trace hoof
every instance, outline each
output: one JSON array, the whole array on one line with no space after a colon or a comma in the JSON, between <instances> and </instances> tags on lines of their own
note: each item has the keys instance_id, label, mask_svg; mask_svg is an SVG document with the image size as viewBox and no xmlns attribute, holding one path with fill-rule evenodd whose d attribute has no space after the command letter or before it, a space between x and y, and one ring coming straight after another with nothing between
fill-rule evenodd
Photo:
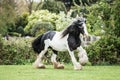
<instances>
[{"instance_id":1,"label":"hoof","mask_svg":"<svg viewBox=\"0 0 120 80\"><path fill-rule=\"evenodd\" d=\"M74 66L74 70L82 70L82 66L78 63Z\"/></svg>"},{"instance_id":2,"label":"hoof","mask_svg":"<svg viewBox=\"0 0 120 80\"><path fill-rule=\"evenodd\" d=\"M74 70L82 70L82 66L81 68L74 68Z\"/></svg>"},{"instance_id":3,"label":"hoof","mask_svg":"<svg viewBox=\"0 0 120 80\"><path fill-rule=\"evenodd\" d=\"M54 69L64 69L64 65L59 63L54 63Z\"/></svg>"},{"instance_id":4,"label":"hoof","mask_svg":"<svg viewBox=\"0 0 120 80\"><path fill-rule=\"evenodd\" d=\"M41 64L38 65L34 64L33 63L34 68L41 69L45 69L45 65Z\"/></svg>"},{"instance_id":5,"label":"hoof","mask_svg":"<svg viewBox=\"0 0 120 80\"><path fill-rule=\"evenodd\" d=\"M45 65L41 65L43 66L39 66L36 68L41 69L45 69L46 68Z\"/></svg>"}]
</instances>

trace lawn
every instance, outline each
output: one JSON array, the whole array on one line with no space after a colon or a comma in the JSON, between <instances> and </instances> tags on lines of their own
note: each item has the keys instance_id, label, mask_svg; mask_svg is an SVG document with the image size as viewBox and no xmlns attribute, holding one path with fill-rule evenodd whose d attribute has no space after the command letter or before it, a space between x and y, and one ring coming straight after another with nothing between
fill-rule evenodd
<instances>
[{"instance_id":1,"label":"lawn","mask_svg":"<svg viewBox=\"0 0 120 80\"><path fill-rule=\"evenodd\" d=\"M53 69L53 68L50 64L49 66L48 64L46 69L35 69L30 65L1 65L0 68L0 80L120 80L120 66L84 66L84 69L79 71L77 71L73 70L73 66L72 65L68 65L64 67L66 68L62 70L60 69Z\"/></svg>"}]
</instances>

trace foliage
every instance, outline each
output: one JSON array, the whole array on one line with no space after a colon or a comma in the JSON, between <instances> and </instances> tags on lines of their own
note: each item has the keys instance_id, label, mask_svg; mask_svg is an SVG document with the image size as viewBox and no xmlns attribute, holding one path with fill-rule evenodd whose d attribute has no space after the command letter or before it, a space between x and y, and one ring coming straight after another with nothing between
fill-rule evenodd
<instances>
[{"instance_id":1,"label":"foliage","mask_svg":"<svg viewBox=\"0 0 120 80\"><path fill-rule=\"evenodd\" d=\"M1 34L0 35L0 53L4 52L2 51L3 45L3 40ZM1 63L1 59L0 61Z\"/></svg>"},{"instance_id":2,"label":"foliage","mask_svg":"<svg viewBox=\"0 0 120 80\"><path fill-rule=\"evenodd\" d=\"M78 14L80 12L82 12L87 19L87 22L88 32L90 32L90 34L99 35L103 35L103 36L99 41L92 45L87 48L87 51L90 59L89 59L92 64L118 64L120 63L119 56L120 51L119 47L120 43L120 28L119 30L120 24L120 7L120 0L89 0L94 2L98 1L97 4L94 4L90 6L78 6L80 7L76 6L73 9L77 10ZM64 11L60 5L59 7L59 3L57 3L53 5L51 0L46 0L50 2L51 3L46 3L50 5L48 5L44 4L43 8L46 9L48 8L50 10L40 10L35 12L33 11L31 15L28 15L28 13L26 13L16 17L14 9L15 8L14 1L12 3L12 0L1 0L0 3L0 33L3 35L5 35L8 31L10 35L20 36L22 33L22 36L27 35L29 35L36 36L45 32L49 30L55 30L59 31L63 29L69 25L73 18L71 18L69 12L67 15L63 12L60 11ZM24 64L29 62L32 63L34 58L34 54L31 53L33 53L30 46L31 43L29 43L25 40L24 39L20 41L14 40L15 41L6 41L5 43L0 35L0 64ZM71 62L70 59L69 54L68 56L67 52L59 52L59 55L57 59L62 62L66 62L67 63ZM47 57L46 55L44 62L50 63L50 57L52 53L52 51ZM83 0L85 1L87 1L87 0ZM25 57L28 56L28 58ZM56 13L51 13L54 12Z\"/></svg>"},{"instance_id":3,"label":"foliage","mask_svg":"<svg viewBox=\"0 0 120 80\"><path fill-rule=\"evenodd\" d=\"M53 13L60 13L60 11L65 11L63 12L67 13L65 6L62 2L53 0L47 0L43 2L41 9L47 10L46 9Z\"/></svg>"},{"instance_id":4,"label":"foliage","mask_svg":"<svg viewBox=\"0 0 120 80\"><path fill-rule=\"evenodd\" d=\"M99 36L103 34L105 32L101 32L105 29L103 28L104 26L104 22L103 22L101 14L102 14L100 10L101 10L101 4L94 4L90 7L86 7L86 8L88 11L88 13L84 15L87 17L87 22L88 32L89 30L90 34L99 35Z\"/></svg>"},{"instance_id":5,"label":"foliage","mask_svg":"<svg viewBox=\"0 0 120 80\"><path fill-rule=\"evenodd\" d=\"M11 38L7 41L5 40L1 50L0 57L0 64L21 64L32 63L34 61L34 57L35 57L32 50L30 45L31 41L32 40L28 40L26 37L26 39L24 38L20 39L22 38Z\"/></svg>"},{"instance_id":6,"label":"foliage","mask_svg":"<svg viewBox=\"0 0 120 80\"><path fill-rule=\"evenodd\" d=\"M7 33L7 29L11 26L8 25L10 24L14 25L15 14L14 9L14 5L15 7L14 1L8 0L1 0L0 3L0 34L5 35Z\"/></svg>"},{"instance_id":7,"label":"foliage","mask_svg":"<svg viewBox=\"0 0 120 80\"><path fill-rule=\"evenodd\" d=\"M108 34L115 35L119 37L120 29L119 31L120 22L119 24L120 20L119 14L120 16L119 10L120 4L119 6L120 1L118 0L113 1L109 0L108 1L102 0L99 2L97 3L99 4L95 4L90 7L87 8L89 11L90 12L87 16L89 20L87 20L91 23L89 24L93 23L92 24L91 26L93 30L94 28L95 27L95 30L97 30L97 28L100 29L100 27L102 27L101 29L105 31L107 35ZM95 26L93 25L97 24L99 26L97 27ZM93 18L91 18L91 13L93 16Z\"/></svg>"},{"instance_id":8,"label":"foliage","mask_svg":"<svg viewBox=\"0 0 120 80\"><path fill-rule=\"evenodd\" d=\"M37 36L42 33L44 33L50 30L55 30L53 28L55 27L49 22L36 22L34 26L33 24L33 28L31 30L30 34L33 36Z\"/></svg>"},{"instance_id":9,"label":"foliage","mask_svg":"<svg viewBox=\"0 0 120 80\"><path fill-rule=\"evenodd\" d=\"M27 24L28 23L27 18L29 14L27 13L23 13L22 15L18 15L15 19L15 23L14 21L15 24L14 25L10 24L7 26L9 26L8 29L8 34L11 36L17 36L15 35L19 36L16 34L20 34L22 36L26 35L24 33L24 28Z\"/></svg>"},{"instance_id":10,"label":"foliage","mask_svg":"<svg viewBox=\"0 0 120 80\"><path fill-rule=\"evenodd\" d=\"M73 7L73 11L71 15L72 17L76 17L77 15L81 16L82 15L86 18L88 31L90 34L99 35L99 36L103 34L104 32L104 28L103 30L104 24L104 23L102 19L102 12L104 11L102 11L104 7L103 5L102 7L100 6L104 4L102 1L102 3L98 1L96 4L92 4L91 6L86 6L82 7L84 6L80 7L82 6L77 6L77 5ZM89 4L91 3L90 1ZM86 1L88 0L84 0Z\"/></svg>"},{"instance_id":11,"label":"foliage","mask_svg":"<svg viewBox=\"0 0 120 80\"><path fill-rule=\"evenodd\" d=\"M65 27L70 23L71 19L69 16L67 18L66 15L65 16L64 12L62 12L59 14L52 13L47 10L38 10L40 11L32 12L32 13L28 18L28 23L24 29L24 30L26 33L27 34L34 35L30 33L32 32L29 32L33 29L34 29L35 26L39 24L38 23L47 23L45 22L49 23L47 28L47 26L46 25L46 30L44 31L49 30L49 26L51 26L51 30L60 30L64 28ZM43 24L40 25L42 26Z\"/></svg>"},{"instance_id":12,"label":"foliage","mask_svg":"<svg viewBox=\"0 0 120 80\"><path fill-rule=\"evenodd\" d=\"M0 40L0 46L1 44L0 49L0 64L5 64L9 65L7 64L13 64L11 65L16 64L29 64L34 62L36 58L36 56L32 48L31 47L31 43L33 39L29 38L24 38L16 37L12 38L14 37L11 38L11 36L9 40L3 40L1 37ZM69 55L68 52L59 52L58 55L57 60L60 62L67 63L71 63L71 60ZM43 62L47 64L51 64L51 56L53 52L50 50L49 51L47 54L46 53L43 59ZM77 54L76 55L77 57Z\"/></svg>"},{"instance_id":13,"label":"foliage","mask_svg":"<svg viewBox=\"0 0 120 80\"><path fill-rule=\"evenodd\" d=\"M28 23L28 19L27 19L29 15L28 13L23 13L22 15L18 15L15 22L15 31L14 29L8 30L11 32L16 32L22 35L23 37L25 34L24 29L25 27Z\"/></svg>"},{"instance_id":14,"label":"foliage","mask_svg":"<svg viewBox=\"0 0 120 80\"><path fill-rule=\"evenodd\" d=\"M114 1L111 7L111 13L114 15L110 16L114 19L111 20L111 25L113 26L114 30L113 28L114 35L117 35L115 36L120 37L120 31L119 26L120 28L120 22L119 24L120 20L120 12L119 14L120 9L120 5L118 4L120 4L120 0L115 0L117 1ZM114 24L112 24L112 23L113 23Z\"/></svg>"},{"instance_id":15,"label":"foliage","mask_svg":"<svg viewBox=\"0 0 120 80\"><path fill-rule=\"evenodd\" d=\"M46 10L42 10L40 11L32 12L32 13L28 18L28 23L24 29L24 32L25 30L26 34L30 34L29 30L30 32L31 30L36 23L37 25L37 22L49 22L53 24L54 24L54 20L58 19L57 18L57 15L53 13L54 14L50 13L48 13L50 12ZM54 27L53 28L54 30Z\"/></svg>"},{"instance_id":16,"label":"foliage","mask_svg":"<svg viewBox=\"0 0 120 80\"><path fill-rule=\"evenodd\" d=\"M90 46L86 48L87 50L90 62L94 65L95 64L120 64L120 54L119 56L120 50L120 46L119 48L120 42L120 38L118 38L114 36L109 36L107 37L102 37L101 39Z\"/></svg>"},{"instance_id":17,"label":"foliage","mask_svg":"<svg viewBox=\"0 0 120 80\"><path fill-rule=\"evenodd\" d=\"M55 22L55 26L57 31L59 31L65 28L70 24L71 24L71 23L73 19L72 16L71 18L69 13L66 17L66 14L63 12L59 12L61 13L57 16L59 16L57 20Z\"/></svg>"},{"instance_id":18,"label":"foliage","mask_svg":"<svg viewBox=\"0 0 120 80\"><path fill-rule=\"evenodd\" d=\"M16 32L9 32L10 37L11 36L12 36L16 37L14 36L19 37L22 35Z\"/></svg>"},{"instance_id":19,"label":"foliage","mask_svg":"<svg viewBox=\"0 0 120 80\"><path fill-rule=\"evenodd\" d=\"M105 32L103 36L99 41L92 45L87 48L91 63L94 64L120 64L120 59L119 61L120 55L119 57L120 49L118 46L119 44L120 46L120 39L119 35L120 29L117 27L120 27L120 19L118 11L119 11L119 7L118 9L120 1L118 0L116 0L112 2L108 2L103 0L103 1L101 0L98 4L94 4L97 5L96 10L94 10L94 6L93 9L93 11L97 11L95 12L97 13L91 13L95 15L94 19L95 18L96 17L97 19L97 16L100 16L100 18L102 21L102 26L103 26L102 28ZM94 21L95 20L93 19L90 20Z\"/></svg>"}]
</instances>

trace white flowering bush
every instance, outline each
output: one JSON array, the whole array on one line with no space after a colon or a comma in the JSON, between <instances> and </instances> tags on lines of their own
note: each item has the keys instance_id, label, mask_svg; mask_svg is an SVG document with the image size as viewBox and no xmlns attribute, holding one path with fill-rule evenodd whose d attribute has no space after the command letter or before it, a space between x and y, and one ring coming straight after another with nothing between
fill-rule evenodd
<instances>
[{"instance_id":1,"label":"white flowering bush","mask_svg":"<svg viewBox=\"0 0 120 80\"><path fill-rule=\"evenodd\" d=\"M45 27L46 29L45 31L50 29L47 29L47 28L51 28L51 30L59 30L59 31L68 26L70 23L72 19L70 16L65 16L67 15L63 12L60 12L60 14L52 13L47 10L40 10L36 11L34 13L34 10L30 16L28 16L28 23L24 29L24 30L26 34L30 34L31 36L31 33L32 35L31 30L34 30L32 29L34 28L36 24L40 23L46 23L44 22L49 23L47 27ZM49 24L53 26L51 27L52 26L49 27ZM42 24L40 26L40 27L44 27L45 26L41 26ZM46 24L44 25L46 26ZM40 29L42 28L38 28ZM35 31L32 31L33 32Z\"/></svg>"}]
</instances>

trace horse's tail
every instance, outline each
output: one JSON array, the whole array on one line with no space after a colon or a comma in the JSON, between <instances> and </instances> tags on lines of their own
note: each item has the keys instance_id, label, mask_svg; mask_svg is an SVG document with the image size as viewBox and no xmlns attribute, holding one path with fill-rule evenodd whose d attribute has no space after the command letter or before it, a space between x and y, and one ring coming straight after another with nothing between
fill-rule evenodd
<instances>
[{"instance_id":1,"label":"horse's tail","mask_svg":"<svg viewBox=\"0 0 120 80\"><path fill-rule=\"evenodd\" d=\"M33 50L39 54L41 51L41 49L42 51L44 47L41 45L43 45L42 40L43 34L39 36L32 42L32 46Z\"/></svg>"}]
</instances>

